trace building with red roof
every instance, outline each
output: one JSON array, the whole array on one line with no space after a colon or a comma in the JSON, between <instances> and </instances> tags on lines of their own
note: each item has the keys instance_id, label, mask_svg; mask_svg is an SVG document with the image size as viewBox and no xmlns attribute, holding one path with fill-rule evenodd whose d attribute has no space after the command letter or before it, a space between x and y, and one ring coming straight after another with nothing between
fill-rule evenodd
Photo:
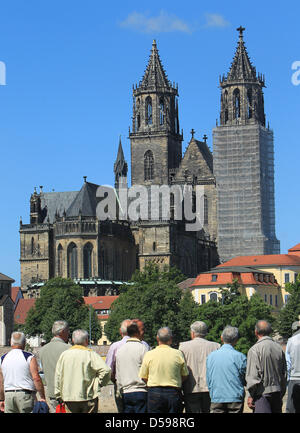
<instances>
[{"instance_id":1,"label":"building with red roof","mask_svg":"<svg viewBox=\"0 0 300 433\"><path fill-rule=\"evenodd\" d=\"M25 322L28 312L35 304L36 299L35 298L27 299L23 298L19 299L14 312L14 320L16 324L20 324L21 325L25 324Z\"/></svg>"},{"instance_id":2,"label":"building with red roof","mask_svg":"<svg viewBox=\"0 0 300 433\"><path fill-rule=\"evenodd\" d=\"M104 331L104 327L110 314L111 308L112 303L119 297L117 296L90 296L83 298L86 305L90 306L94 309L101 324L102 328L102 336L100 340L97 341L98 345L106 345L110 344L110 342L106 335Z\"/></svg>"},{"instance_id":3,"label":"building with red roof","mask_svg":"<svg viewBox=\"0 0 300 433\"><path fill-rule=\"evenodd\" d=\"M202 304L210 300L218 300L221 296L221 289L226 289L228 284L232 284L236 280L237 281L242 295L245 295L249 298L256 293L260 295L264 300L264 301L272 306L275 311L282 307L283 303L281 293L281 289L273 273L260 271L255 268L239 266L232 266L222 267L218 266L210 271L199 274L195 280L191 287L192 293L196 302Z\"/></svg>"}]
</instances>

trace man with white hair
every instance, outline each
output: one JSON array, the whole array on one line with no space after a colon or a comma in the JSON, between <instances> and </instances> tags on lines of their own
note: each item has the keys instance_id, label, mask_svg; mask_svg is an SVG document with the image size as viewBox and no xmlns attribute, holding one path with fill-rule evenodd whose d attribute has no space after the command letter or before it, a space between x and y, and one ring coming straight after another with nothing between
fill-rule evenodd
<instances>
[{"instance_id":1,"label":"man with white hair","mask_svg":"<svg viewBox=\"0 0 300 433\"><path fill-rule=\"evenodd\" d=\"M69 332L69 327L67 322L63 320L58 320L53 323L52 329L52 333L53 337L50 342L42 347L39 354L45 379L46 385L46 392L49 409L49 413L55 413L58 402L55 397L54 388L54 378L56 365L61 353L70 348L70 345L68 344Z\"/></svg>"},{"instance_id":2,"label":"man with white hair","mask_svg":"<svg viewBox=\"0 0 300 433\"><path fill-rule=\"evenodd\" d=\"M110 367L111 371L111 379L114 384L115 401L119 413L122 413L124 408L123 405L123 399L121 390L116 381L116 354L119 349L126 343L129 338L127 331L127 327L133 322L135 322L138 324L142 342L146 348L146 350L149 350L149 345L143 340L144 330L144 323L139 319L126 319L121 322L119 331L122 339L111 344L108 351L105 362Z\"/></svg>"},{"instance_id":3,"label":"man with white hair","mask_svg":"<svg viewBox=\"0 0 300 433\"><path fill-rule=\"evenodd\" d=\"M40 393L40 401L45 402L45 396L44 387L38 371L38 366L36 358L33 354L24 350L26 342L24 333L20 332L13 332L11 336L11 350L1 357L0 390L0 410L6 413L31 413L33 409L36 398L36 392Z\"/></svg>"},{"instance_id":4,"label":"man with white hair","mask_svg":"<svg viewBox=\"0 0 300 433\"><path fill-rule=\"evenodd\" d=\"M210 409L210 398L208 388L206 382L206 357L212 352L220 348L220 344L206 340L205 337L207 334L207 325L201 321L197 321L191 324L190 329L191 340L189 341L180 343L179 348L183 354L189 371L189 375L187 379L183 384L183 388L185 408L187 413L209 413Z\"/></svg>"},{"instance_id":5,"label":"man with white hair","mask_svg":"<svg viewBox=\"0 0 300 433\"><path fill-rule=\"evenodd\" d=\"M98 413L98 398L99 386L104 386L109 382L110 376L110 369L101 358L101 356L88 347L89 338L86 330L77 329L72 333L72 340L74 345L60 355L56 366L55 377L55 396L57 400L64 402L67 413Z\"/></svg>"},{"instance_id":6,"label":"man with white hair","mask_svg":"<svg viewBox=\"0 0 300 433\"><path fill-rule=\"evenodd\" d=\"M182 382L188 377L188 370L182 352L171 347L172 341L172 331L167 327L163 327L158 330L157 335L158 346L145 354L140 370L139 375L147 385L148 391L147 411L150 413L182 413L182 396L181 392Z\"/></svg>"},{"instance_id":7,"label":"man with white hair","mask_svg":"<svg viewBox=\"0 0 300 433\"><path fill-rule=\"evenodd\" d=\"M236 327L226 326L221 335L221 339L224 344L217 350L209 354L207 358L206 373L206 378L211 400L211 404L210 413L239 413L243 412L245 393L244 387L246 383L245 379L247 358L244 354L234 349L239 337L238 329Z\"/></svg>"}]
</instances>

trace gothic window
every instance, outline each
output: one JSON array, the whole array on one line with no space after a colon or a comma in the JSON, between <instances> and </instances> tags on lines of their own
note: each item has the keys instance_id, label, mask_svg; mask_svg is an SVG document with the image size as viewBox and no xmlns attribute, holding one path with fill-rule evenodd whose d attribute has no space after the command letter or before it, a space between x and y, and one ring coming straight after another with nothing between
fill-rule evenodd
<instances>
[{"instance_id":1,"label":"gothic window","mask_svg":"<svg viewBox=\"0 0 300 433\"><path fill-rule=\"evenodd\" d=\"M58 276L62 276L63 272L62 265L62 261L63 249L60 243L57 250L57 274Z\"/></svg>"},{"instance_id":2,"label":"gothic window","mask_svg":"<svg viewBox=\"0 0 300 433\"><path fill-rule=\"evenodd\" d=\"M224 117L225 123L228 121L228 94L227 89L224 93L224 113L225 119Z\"/></svg>"},{"instance_id":3,"label":"gothic window","mask_svg":"<svg viewBox=\"0 0 300 433\"><path fill-rule=\"evenodd\" d=\"M83 258L84 274L84 278L90 278L92 275L92 254L93 248L92 244L88 242L84 247L83 252Z\"/></svg>"},{"instance_id":4,"label":"gothic window","mask_svg":"<svg viewBox=\"0 0 300 433\"><path fill-rule=\"evenodd\" d=\"M252 118L252 90L250 89L248 89L247 94L247 105L248 117L249 119Z\"/></svg>"},{"instance_id":5,"label":"gothic window","mask_svg":"<svg viewBox=\"0 0 300 433\"><path fill-rule=\"evenodd\" d=\"M236 119L240 118L240 93L239 89L235 89L233 93L234 112L234 118Z\"/></svg>"},{"instance_id":6,"label":"gothic window","mask_svg":"<svg viewBox=\"0 0 300 433\"><path fill-rule=\"evenodd\" d=\"M208 224L208 199L206 195L204 195L204 200L203 204L204 208L203 212L204 212L203 216L204 224Z\"/></svg>"},{"instance_id":7,"label":"gothic window","mask_svg":"<svg viewBox=\"0 0 300 433\"><path fill-rule=\"evenodd\" d=\"M178 110L178 99L176 96L175 101L175 121L174 119L175 124L174 125L175 129L175 133L179 134L179 127Z\"/></svg>"},{"instance_id":8,"label":"gothic window","mask_svg":"<svg viewBox=\"0 0 300 433\"><path fill-rule=\"evenodd\" d=\"M159 102L159 108L160 112L159 110L160 116L160 125L163 125L164 123L164 101L162 97Z\"/></svg>"},{"instance_id":9,"label":"gothic window","mask_svg":"<svg viewBox=\"0 0 300 433\"><path fill-rule=\"evenodd\" d=\"M145 154L144 157L144 180L153 180L154 174L154 160L152 151L148 150Z\"/></svg>"},{"instance_id":10,"label":"gothic window","mask_svg":"<svg viewBox=\"0 0 300 433\"><path fill-rule=\"evenodd\" d=\"M31 243L31 255L35 254L34 253L34 239L32 236Z\"/></svg>"},{"instance_id":11,"label":"gothic window","mask_svg":"<svg viewBox=\"0 0 300 433\"><path fill-rule=\"evenodd\" d=\"M146 124L148 125L152 125L152 101L151 97L148 96L146 99Z\"/></svg>"},{"instance_id":12,"label":"gothic window","mask_svg":"<svg viewBox=\"0 0 300 433\"><path fill-rule=\"evenodd\" d=\"M78 277L78 261L77 246L72 242L68 247L67 254L68 263L67 264L68 269L68 273L67 271L68 278L75 279Z\"/></svg>"}]
</instances>

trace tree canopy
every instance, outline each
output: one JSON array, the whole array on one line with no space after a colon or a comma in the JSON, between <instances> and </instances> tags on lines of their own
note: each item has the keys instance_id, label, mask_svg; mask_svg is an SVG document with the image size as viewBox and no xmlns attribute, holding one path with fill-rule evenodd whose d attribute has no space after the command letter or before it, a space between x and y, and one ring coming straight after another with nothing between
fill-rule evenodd
<instances>
[{"instance_id":1,"label":"tree canopy","mask_svg":"<svg viewBox=\"0 0 300 433\"><path fill-rule=\"evenodd\" d=\"M293 332L291 327L293 322L299 320L300 310L300 275L299 275L294 283L285 283L285 289L289 294L289 296L286 303L280 311L276 324L276 327L279 333L283 338L287 339L291 336Z\"/></svg>"},{"instance_id":2,"label":"tree canopy","mask_svg":"<svg viewBox=\"0 0 300 433\"><path fill-rule=\"evenodd\" d=\"M173 342L175 346L183 339L187 339L189 331L190 321L196 319L197 313L197 305L189 291L183 295L182 291L177 285L185 278L177 268L167 268L160 270L158 266L150 262L143 271L136 271L133 276L131 281L132 285L121 288L121 292L119 298L112 304L110 316L105 326L105 333L112 342L120 339L119 328L122 321L128 318L132 319L137 318L141 319L145 324L145 334L144 339L151 345L156 345L156 336L158 329L164 326L169 326L173 332Z\"/></svg>"},{"instance_id":3,"label":"tree canopy","mask_svg":"<svg viewBox=\"0 0 300 433\"><path fill-rule=\"evenodd\" d=\"M84 304L82 288L76 284L70 279L65 279L58 277L48 281L40 290L40 297L36 299L35 305L29 311L27 315L24 330L27 335L34 335L43 334L44 338L48 341L53 337L51 332L54 321L59 320L65 320L68 322L71 334L76 329L80 328L89 331L89 318L90 312L88 306ZM92 340L97 341L102 335L101 327L94 309L91 308L91 336Z\"/></svg>"}]
</instances>

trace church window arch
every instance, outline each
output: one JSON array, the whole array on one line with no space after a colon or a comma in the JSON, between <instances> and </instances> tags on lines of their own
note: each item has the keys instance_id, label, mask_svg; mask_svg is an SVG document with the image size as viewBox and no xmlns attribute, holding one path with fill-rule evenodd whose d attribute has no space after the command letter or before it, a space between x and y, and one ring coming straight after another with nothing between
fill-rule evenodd
<instances>
[{"instance_id":1,"label":"church window arch","mask_svg":"<svg viewBox=\"0 0 300 433\"><path fill-rule=\"evenodd\" d=\"M148 125L152 125L152 100L150 96L149 95L146 99L146 103L145 105L146 111L145 115L146 113L145 119L146 117L146 124Z\"/></svg>"},{"instance_id":2,"label":"church window arch","mask_svg":"<svg viewBox=\"0 0 300 433\"><path fill-rule=\"evenodd\" d=\"M59 244L57 250L57 274L58 276L62 276L63 272L63 248L61 244Z\"/></svg>"},{"instance_id":3,"label":"church window arch","mask_svg":"<svg viewBox=\"0 0 300 433\"><path fill-rule=\"evenodd\" d=\"M203 208L203 219L204 224L208 224L208 199L206 195L204 195Z\"/></svg>"},{"instance_id":4,"label":"church window arch","mask_svg":"<svg viewBox=\"0 0 300 433\"><path fill-rule=\"evenodd\" d=\"M160 125L163 125L164 123L164 99L162 98L160 98L159 103L159 111L160 121Z\"/></svg>"},{"instance_id":5,"label":"church window arch","mask_svg":"<svg viewBox=\"0 0 300 433\"><path fill-rule=\"evenodd\" d=\"M240 93L239 89L235 89L233 93L233 102L234 114L234 118L236 119L240 118Z\"/></svg>"},{"instance_id":6,"label":"church window arch","mask_svg":"<svg viewBox=\"0 0 300 433\"><path fill-rule=\"evenodd\" d=\"M249 89L247 91L247 112L249 120L251 117L252 119L252 91L253 90Z\"/></svg>"},{"instance_id":7,"label":"church window arch","mask_svg":"<svg viewBox=\"0 0 300 433\"><path fill-rule=\"evenodd\" d=\"M78 256L77 247L75 243L71 242L68 247L67 254L67 269L68 273L67 271L68 278L74 279L78 278Z\"/></svg>"},{"instance_id":8,"label":"church window arch","mask_svg":"<svg viewBox=\"0 0 300 433\"><path fill-rule=\"evenodd\" d=\"M153 180L154 174L154 159L153 154L151 150L149 150L145 153L144 158L144 180Z\"/></svg>"},{"instance_id":9,"label":"church window arch","mask_svg":"<svg viewBox=\"0 0 300 433\"><path fill-rule=\"evenodd\" d=\"M83 249L83 262L84 274L84 278L88 278L92 277L92 259L93 247L91 243L89 242L87 243L86 243Z\"/></svg>"}]
</instances>

